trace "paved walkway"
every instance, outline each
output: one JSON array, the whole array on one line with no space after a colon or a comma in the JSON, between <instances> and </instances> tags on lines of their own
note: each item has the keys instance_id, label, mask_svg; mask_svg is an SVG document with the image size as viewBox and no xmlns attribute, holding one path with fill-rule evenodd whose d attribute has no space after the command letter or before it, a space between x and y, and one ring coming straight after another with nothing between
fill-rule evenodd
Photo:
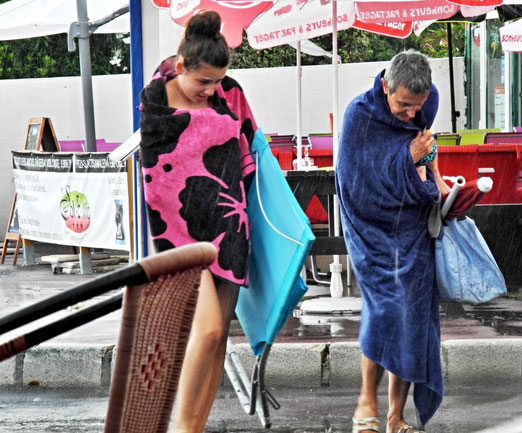
<instances>
[{"instance_id":1,"label":"paved walkway","mask_svg":"<svg viewBox=\"0 0 522 433\"><path fill-rule=\"evenodd\" d=\"M478 378L496 380L522 380L522 296L513 293L484 306L465 306L463 314L448 308L441 311L442 354L445 379L471 383ZM272 349L267 366L267 381L280 384L299 385L340 385L359 380L359 347L357 342L359 319L358 311L346 311L342 314L316 313L308 307L306 313L299 309L288 321ZM66 333L0 365L0 385L26 384L32 381L48 386L81 385L89 386L108 385L112 360L112 351L117 339L119 324L119 312L114 312L89 324ZM53 274L49 265L13 266L8 263L0 266L0 309L4 315L96 277L96 275L79 275ZM237 320L232 322L231 340L247 368L254 360ZM328 286L311 286L307 296L319 304L328 302ZM72 307L68 310L80 309L115 293L111 293ZM342 298L337 304L358 304L358 298ZM0 343L21 333L20 329L0 337ZM65 311L52 317L58 317L69 313Z\"/></svg>"}]
</instances>

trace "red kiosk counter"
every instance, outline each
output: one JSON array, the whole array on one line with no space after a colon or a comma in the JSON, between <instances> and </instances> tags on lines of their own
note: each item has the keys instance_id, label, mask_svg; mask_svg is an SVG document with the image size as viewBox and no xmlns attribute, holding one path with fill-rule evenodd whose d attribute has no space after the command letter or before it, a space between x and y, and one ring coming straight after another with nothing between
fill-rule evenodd
<instances>
[{"instance_id":1,"label":"red kiosk counter","mask_svg":"<svg viewBox=\"0 0 522 433\"><path fill-rule=\"evenodd\" d=\"M469 216L473 218L487 242L502 271L511 290L518 290L522 285L522 139L520 144L514 143L485 144L477 145L448 145L438 146L440 171L443 176L454 176L463 175L468 182L483 176L491 177L494 183L492 191L485 196L480 203L469 212ZM291 161L290 152L274 151L283 170L288 170L287 179L291 184L313 178L315 183L320 182L333 183L333 176L319 176L319 172L293 172ZM312 200L302 204L311 222L320 222L324 219L328 220L327 206L314 196ZM312 149L308 152L318 167L332 166L332 149ZM313 188L320 188L317 184ZM295 150L292 156L295 158Z\"/></svg>"}]
</instances>

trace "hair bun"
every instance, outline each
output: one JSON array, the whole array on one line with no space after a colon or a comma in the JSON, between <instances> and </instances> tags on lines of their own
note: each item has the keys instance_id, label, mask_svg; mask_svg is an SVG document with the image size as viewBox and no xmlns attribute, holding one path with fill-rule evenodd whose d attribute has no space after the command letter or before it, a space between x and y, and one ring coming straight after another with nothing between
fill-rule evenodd
<instances>
[{"instance_id":1,"label":"hair bun","mask_svg":"<svg viewBox=\"0 0 522 433\"><path fill-rule=\"evenodd\" d=\"M192 37L200 37L211 38L215 40L219 40L221 36L221 19L218 13L214 11L200 11L191 17L187 23L185 34L185 39L189 40Z\"/></svg>"}]
</instances>

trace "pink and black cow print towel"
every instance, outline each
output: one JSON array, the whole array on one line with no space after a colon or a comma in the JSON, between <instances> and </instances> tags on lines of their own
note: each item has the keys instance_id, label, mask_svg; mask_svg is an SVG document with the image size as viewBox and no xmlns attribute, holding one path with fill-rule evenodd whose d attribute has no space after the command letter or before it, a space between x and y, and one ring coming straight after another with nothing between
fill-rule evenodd
<instances>
[{"instance_id":1,"label":"pink and black cow print towel","mask_svg":"<svg viewBox=\"0 0 522 433\"><path fill-rule=\"evenodd\" d=\"M144 190L150 229L156 250L160 251L199 241L212 242L219 251L218 258L209 268L215 276L246 286L246 271L249 248L249 222L246 212L248 186L256 167L249 150L257 127L241 87L234 79L227 76L211 99L211 107L194 110L176 109L168 106L165 82L175 77L171 67L173 59L166 59L158 69L153 79L141 92L141 156Z\"/></svg>"}]
</instances>

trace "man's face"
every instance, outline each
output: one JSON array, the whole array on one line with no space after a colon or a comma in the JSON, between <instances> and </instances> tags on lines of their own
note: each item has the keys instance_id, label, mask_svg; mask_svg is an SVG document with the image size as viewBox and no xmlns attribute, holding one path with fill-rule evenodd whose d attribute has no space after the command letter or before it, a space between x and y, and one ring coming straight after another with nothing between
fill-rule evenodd
<instances>
[{"instance_id":1,"label":"man's face","mask_svg":"<svg viewBox=\"0 0 522 433\"><path fill-rule=\"evenodd\" d=\"M399 85L395 92L391 93L384 79L382 79L382 83L384 92L386 94L387 100L391 113L400 120L404 122L412 123L416 113L420 110L428 98L429 92L422 94L415 94L411 92L403 86Z\"/></svg>"}]
</instances>

